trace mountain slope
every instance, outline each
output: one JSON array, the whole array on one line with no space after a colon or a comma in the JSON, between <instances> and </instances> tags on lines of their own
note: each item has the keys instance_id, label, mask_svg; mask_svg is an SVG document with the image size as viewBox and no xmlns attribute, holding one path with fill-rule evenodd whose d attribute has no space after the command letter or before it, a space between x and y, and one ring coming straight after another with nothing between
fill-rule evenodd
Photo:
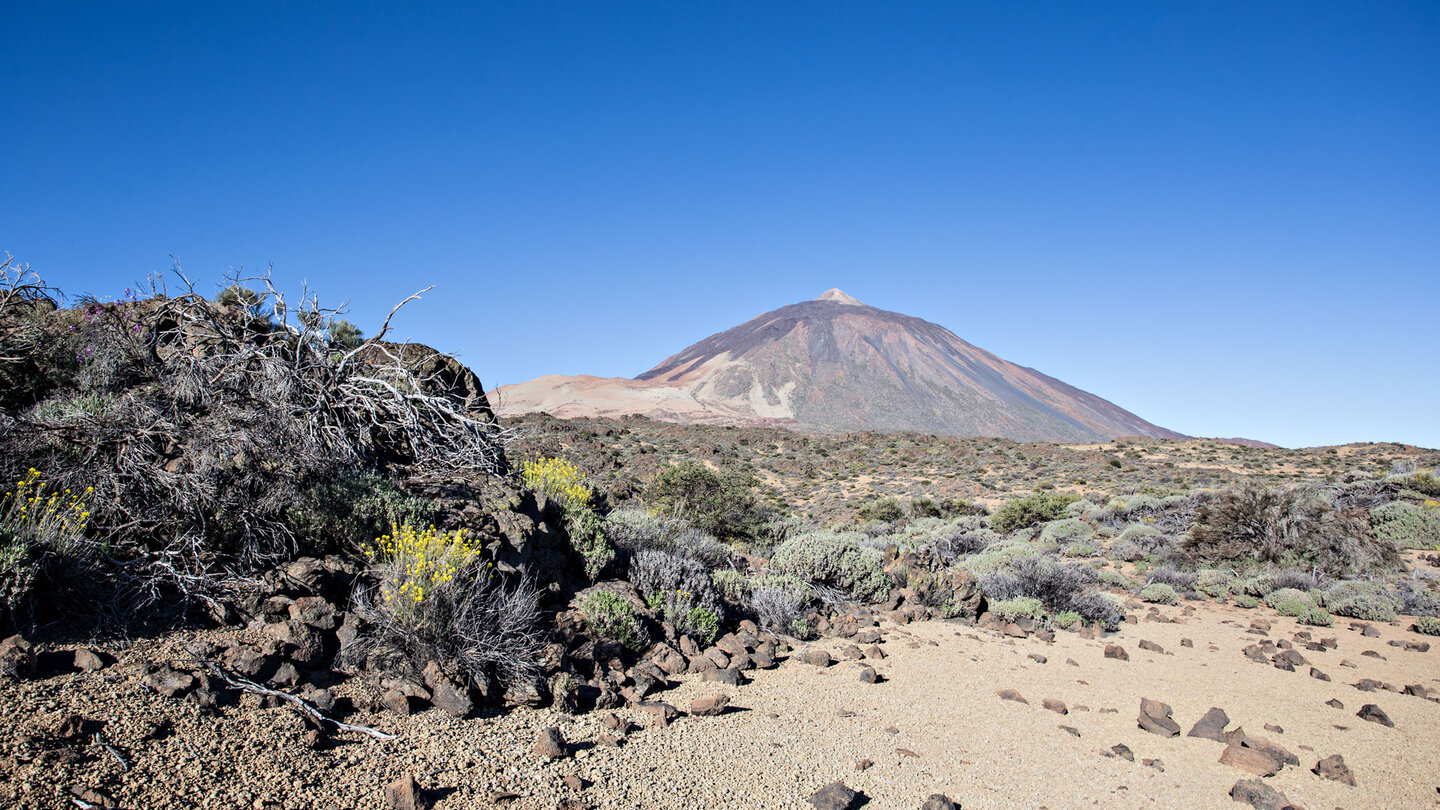
<instances>
[{"instance_id":1,"label":"mountain slope","mask_svg":"<svg viewBox=\"0 0 1440 810\"><path fill-rule=\"evenodd\" d=\"M868 306L836 289L815 299L776 309L690 346L634 379L550 376L495 391L501 416L542 410L557 416L617 416L632 412L670 421L727 424L768 424L818 431L914 431L965 436L992 436L1026 440L1083 441L1127 435L1182 438L1100 398L1029 368L1018 366L970 344L937 324Z\"/></svg>"}]
</instances>

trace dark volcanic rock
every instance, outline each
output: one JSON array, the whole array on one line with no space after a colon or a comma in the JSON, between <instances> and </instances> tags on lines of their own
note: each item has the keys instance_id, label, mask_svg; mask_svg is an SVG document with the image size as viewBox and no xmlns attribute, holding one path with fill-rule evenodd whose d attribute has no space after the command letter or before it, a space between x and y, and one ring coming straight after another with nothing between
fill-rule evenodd
<instances>
[{"instance_id":1,"label":"dark volcanic rock","mask_svg":"<svg viewBox=\"0 0 1440 810\"><path fill-rule=\"evenodd\" d=\"M1229 794L1234 802L1246 803L1259 810L1283 810L1289 803L1284 794L1277 791L1259 780L1239 780L1232 788Z\"/></svg>"},{"instance_id":2,"label":"dark volcanic rock","mask_svg":"<svg viewBox=\"0 0 1440 810\"><path fill-rule=\"evenodd\" d=\"M1312 768L1312 772L1325 778L1351 786L1356 785L1353 775L1340 754L1335 754L1318 761L1316 765Z\"/></svg>"},{"instance_id":3,"label":"dark volcanic rock","mask_svg":"<svg viewBox=\"0 0 1440 810\"><path fill-rule=\"evenodd\" d=\"M1169 705L1142 697L1138 719L1138 724L1140 728L1165 737L1175 737L1180 735L1180 726L1171 718L1172 710Z\"/></svg>"},{"instance_id":4,"label":"dark volcanic rock","mask_svg":"<svg viewBox=\"0 0 1440 810\"><path fill-rule=\"evenodd\" d=\"M1222 743L1226 742L1223 731L1230 721L1225 711L1218 707L1212 707L1194 725L1187 734L1187 736L1213 740Z\"/></svg>"},{"instance_id":5,"label":"dark volcanic rock","mask_svg":"<svg viewBox=\"0 0 1440 810\"><path fill-rule=\"evenodd\" d=\"M808 801L818 810L850 810L855 807L861 794L851 789L838 780L825 786L811 796Z\"/></svg>"},{"instance_id":6,"label":"dark volcanic rock","mask_svg":"<svg viewBox=\"0 0 1440 810\"><path fill-rule=\"evenodd\" d=\"M1365 704L1356 715L1362 719L1389 727L1393 728L1394 724L1387 714L1375 704Z\"/></svg>"}]
</instances>

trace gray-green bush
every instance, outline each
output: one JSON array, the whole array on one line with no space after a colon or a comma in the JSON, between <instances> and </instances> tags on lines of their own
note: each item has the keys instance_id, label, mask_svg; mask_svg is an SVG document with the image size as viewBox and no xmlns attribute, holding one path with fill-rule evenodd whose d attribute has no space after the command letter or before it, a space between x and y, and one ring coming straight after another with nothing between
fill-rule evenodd
<instances>
[{"instance_id":1,"label":"gray-green bush","mask_svg":"<svg viewBox=\"0 0 1440 810\"><path fill-rule=\"evenodd\" d=\"M800 534L780 544L770 562L771 567L780 572L792 574L808 581L840 590L856 599L867 602L880 601L889 591L889 579L884 573L878 553L861 545L859 534L824 531L813 531Z\"/></svg>"}]
</instances>

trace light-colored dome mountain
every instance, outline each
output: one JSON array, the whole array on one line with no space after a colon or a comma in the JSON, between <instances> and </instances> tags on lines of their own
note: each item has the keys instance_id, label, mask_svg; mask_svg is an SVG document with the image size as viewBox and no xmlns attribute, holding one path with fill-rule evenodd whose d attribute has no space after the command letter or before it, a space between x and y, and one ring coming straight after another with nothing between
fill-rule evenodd
<instances>
[{"instance_id":1,"label":"light-colored dome mountain","mask_svg":"<svg viewBox=\"0 0 1440 810\"><path fill-rule=\"evenodd\" d=\"M970 344L937 324L869 306L834 288L815 299L783 307L696 343L634 379L550 376L497 389L494 399L499 415L544 411L560 417L642 415L663 420L699 423L779 425L814 431L906 431L1033 440L1089 441L1129 435L1180 438L1184 435L1158 427L1107 401L1029 368L1018 366Z\"/></svg>"}]
</instances>

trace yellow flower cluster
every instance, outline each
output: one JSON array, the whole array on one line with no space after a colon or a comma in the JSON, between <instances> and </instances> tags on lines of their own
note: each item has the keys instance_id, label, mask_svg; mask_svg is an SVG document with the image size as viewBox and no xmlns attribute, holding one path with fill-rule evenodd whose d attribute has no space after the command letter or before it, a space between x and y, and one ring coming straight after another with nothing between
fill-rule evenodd
<instances>
[{"instance_id":1,"label":"yellow flower cluster","mask_svg":"<svg viewBox=\"0 0 1440 810\"><path fill-rule=\"evenodd\" d=\"M521 468L525 485L529 488L546 494L567 506L589 507L591 494L580 471L573 463L561 458L543 458L536 460L526 461Z\"/></svg>"},{"instance_id":2,"label":"yellow flower cluster","mask_svg":"<svg viewBox=\"0 0 1440 810\"><path fill-rule=\"evenodd\" d=\"M414 606L422 603L428 593L452 580L458 571L474 560L481 550L480 545L471 539L463 528L449 533L439 533L433 525L418 531L407 523L397 531L377 538L366 552L371 561L393 563L396 569L391 588L385 592L385 601L393 601L397 596Z\"/></svg>"},{"instance_id":3,"label":"yellow flower cluster","mask_svg":"<svg viewBox=\"0 0 1440 810\"><path fill-rule=\"evenodd\" d=\"M76 495L70 489L58 490L50 488L36 469L31 468L23 479L16 482L13 490L6 492L0 502L0 530L29 542L41 542L60 547L70 544L82 535L88 525L91 513L84 500L93 493L93 486Z\"/></svg>"}]
</instances>

